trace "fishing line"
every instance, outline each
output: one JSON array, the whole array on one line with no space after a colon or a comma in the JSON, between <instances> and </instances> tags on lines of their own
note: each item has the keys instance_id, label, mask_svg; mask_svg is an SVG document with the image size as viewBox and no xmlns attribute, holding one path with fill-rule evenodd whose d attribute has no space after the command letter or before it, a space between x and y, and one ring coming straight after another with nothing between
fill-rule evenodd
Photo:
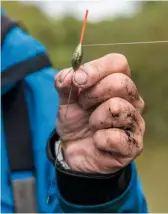
<instances>
[{"instance_id":1,"label":"fishing line","mask_svg":"<svg viewBox=\"0 0 168 214\"><path fill-rule=\"evenodd\" d=\"M49 204L50 200L50 191L53 185L55 175L55 171L58 158L59 152L61 148L62 144L61 146L61 142L58 147L58 151L56 155L56 158L54 162L54 166L51 180L50 181L50 185L48 191L48 195L46 201L47 204Z\"/></svg>"},{"instance_id":2,"label":"fishing line","mask_svg":"<svg viewBox=\"0 0 168 214\"><path fill-rule=\"evenodd\" d=\"M68 98L68 102L65 114L65 119L67 115L67 114L70 101L73 87L73 86L72 82L71 85L70 90Z\"/></svg>"},{"instance_id":3,"label":"fishing line","mask_svg":"<svg viewBox=\"0 0 168 214\"><path fill-rule=\"evenodd\" d=\"M128 45L133 45L148 44L157 44L164 43L168 43L168 40L163 41L165 40L161 41L145 41L133 42L129 42L115 43L104 43L100 44L102 43L94 44L83 44L83 47L92 47L96 46L94 47L103 46L113 46Z\"/></svg>"}]
</instances>

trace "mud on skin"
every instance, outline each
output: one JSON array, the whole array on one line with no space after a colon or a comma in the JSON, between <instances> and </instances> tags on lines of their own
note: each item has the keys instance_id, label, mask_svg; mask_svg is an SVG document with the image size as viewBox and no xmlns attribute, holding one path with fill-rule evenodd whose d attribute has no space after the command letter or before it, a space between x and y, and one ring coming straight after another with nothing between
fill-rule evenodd
<instances>
[{"instance_id":1,"label":"mud on skin","mask_svg":"<svg viewBox=\"0 0 168 214\"><path fill-rule=\"evenodd\" d=\"M136 89L135 91L131 90L129 90L128 85L128 80L126 77L125 82L126 82L125 89L130 97L131 97L131 100L135 100L134 99L138 101L140 98L139 93L138 95L138 90ZM122 83L123 83L123 82L122 81Z\"/></svg>"},{"instance_id":2,"label":"mud on skin","mask_svg":"<svg viewBox=\"0 0 168 214\"><path fill-rule=\"evenodd\" d=\"M138 148L139 148L139 145L137 140L134 140L136 139L132 136L131 136L132 134L130 133L133 133L134 127L133 123L134 125L134 123L138 124L138 119L136 115L136 112L134 111L131 112L128 110L124 110L126 111L125 114L128 111L129 113L126 114L126 119L129 118L131 119L130 123L128 123L126 127L118 127L124 130L126 135L127 135L127 140L129 144L133 144L134 145ZM110 112L113 118L118 118L120 117L120 113L118 112L119 113L114 112L116 113L111 112L111 110L109 107L109 112ZM113 127L114 126L110 127L113 128Z\"/></svg>"},{"instance_id":3,"label":"mud on skin","mask_svg":"<svg viewBox=\"0 0 168 214\"><path fill-rule=\"evenodd\" d=\"M133 123L139 124L137 123L139 122L137 116L136 111L132 111L129 109L125 109L125 112L122 114L125 114L125 119L129 119L128 118L130 119L130 123L129 127L130 125L133 126ZM109 106L109 111L111 114L113 118L119 118L120 116L120 112L111 112L111 108Z\"/></svg>"}]
</instances>

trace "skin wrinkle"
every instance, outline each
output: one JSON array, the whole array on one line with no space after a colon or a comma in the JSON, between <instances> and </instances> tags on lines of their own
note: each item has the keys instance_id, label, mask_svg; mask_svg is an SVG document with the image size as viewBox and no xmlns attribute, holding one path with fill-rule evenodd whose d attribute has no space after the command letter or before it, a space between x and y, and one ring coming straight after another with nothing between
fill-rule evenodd
<instances>
[{"instance_id":1,"label":"skin wrinkle","mask_svg":"<svg viewBox=\"0 0 168 214\"><path fill-rule=\"evenodd\" d=\"M93 146L94 148L94 158L91 162L91 159L90 161L88 157L88 161L87 159L89 165L94 168L97 168L98 170L99 166L97 166L97 160L101 157L98 155L98 151L95 147L96 146ZM95 170L95 172L96 172L96 171Z\"/></svg>"},{"instance_id":2,"label":"skin wrinkle","mask_svg":"<svg viewBox=\"0 0 168 214\"><path fill-rule=\"evenodd\" d=\"M85 157L85 161L88 163L85 165L90 166L90 168L94 168L91 160L87 155L83 156ZM89 171L90 171L90 170L89 169Z\"/></svg>"},{"instance_id":3,"label":"skin wrinkle","mask_svg":"<svg viewBox=\"0 0 168 214\"><path fill-rule=\"evenodd\" d=\"M87 137L91 135L91 132L88 125L88 119L87 121L88 112L85 117L78 117L77 120L81 122L82 125L83 123L82 130L81 127L76 123L70 122L66 124L65 124L63 120L64 120L63 117L61 121L59 120L59 116L57 122L57 127L60 127L58 128L57 129L58 134L62 135L63 132L64 134L63 140L66 141L66 139L72 138L71 139L71 140L75 139L77 140L83 138L84 136ZM75 131L74 133L74 129L75 127ZM63 131L60 131L61 130Z\"/></svg>"},{"instance_id":4,"label":"skin wrinkle","mask_svg":"<svg viewBox=\"0 0 168 214\"><path fill-rule=\"evenodd\" d=\"M69 132L69 130L67 131L64 130L64 134L66 134L66 138L65 136L63 139L66 143L67 139L71 138L69 139L74 140L79 140L84 138L82 137L90 137L91 133L89 129L88 131L88 127L85 127L85 129L84 127L82 131L71 132L73 133Z\"/></svg>"},{"instance_id":5,"label":"skin wrinkle","mask_svg":"<svg viewBox=\"0 0 168 214\"><path fill-rule=\"evenodd\" d=\"M133 102L138 108L140 98L139 94L136 92L134 93L133 91L137 91L136 87L132 81L131 79L128 79L129 77L124 78L125 75L122 74L121 73L119 78L116 78L117 74L113 74L111 77L113 76L112 82L113 81L114 83L112 88L110 84L109 83L107 87L107 78L105 78L99 81L99 82L100 83L95 86L90 87L89 90L84 90L80 97L80 102L86 103L93 106L95 103L99 103L99 104L113 96L114 92L114 91L118 90L119 91L121 96L125 96L130 103L130 101ZM106 83L103 85L106 85L106 89L102 87L103 83ZM88 106L84 108L88 108ZM126 86L126 91L125 89ZM124 85L123 83L124 81ZM99 97L98 95L99 93ZM137 101L138 99L138 103Z\"/></svg>"},{"instance_id":6,"label":"skin wrinkle","mask_svg":"<svg viewBox=\"0 0 168 214\"><path fill-rule=\"evenodd\" d=\"M78 146L76 144L78 143L74 144L73 143L72 141L71 143L71 147L69 143L69 146L68 143L66 143L64 149L65 147L65 150L69 156L73 157L73 160L75 160L74 163L78 162L78 161L82 158L78 159L80 158L77 158L81 156L83 159L83 155L81 154L85 154L85 152L84 148L79 149L81 150L78 149L78 153L77 154L78 154L76 157L75 153L76 155L75 148L76 147ZM71 167L71 161L68 161L68 163Z\"/></svg>"},{"instance_id":7,"label":"skin wrinkle","mask_svg":"<svg viewBox=\"0 0 168 214\"><path fill-rule=\"evenodd\" d=\"M103 70L102 66L101 66L98 64L91 63L90 65L93 69L97 70L97 72L100 80L101 79L103 78L103 75L105 71ZM106 77L106 74L105 75Z\"/></svg>"}]
</instances>

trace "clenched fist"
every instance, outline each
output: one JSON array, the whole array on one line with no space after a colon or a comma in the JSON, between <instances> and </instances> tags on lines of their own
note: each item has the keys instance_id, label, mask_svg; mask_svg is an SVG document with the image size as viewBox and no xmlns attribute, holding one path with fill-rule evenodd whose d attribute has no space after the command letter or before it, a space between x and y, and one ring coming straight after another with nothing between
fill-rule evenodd
<instances>
[{"instance_id":1,"label":"clenched fist","mask_svg":"<svg viewBox=\"0 0 168 214\"><path fill-rule=\"evenodd\" d=\"M55 84L59 94L60 100L60 106L56 126L57 131L63 142L63 149L65 160L71 169L82 172L93 173L100 173L104 174L109 173L114 173L127 165L141 153L143 148L143 137L145 129L145 124L141 114L144 107L144 102L140 96L136 87L130 76L130 71L128 63L125 57L119 54L109 54L101 58L90 62L89 62L82 66L74 73L70 72L70 68L62 70L55 78ZM71 98L66 117L65 116L67 108L68 97L71 85L73 85L71 96ZM69 74L65 77L65 76L69 71Z\"/></svg>"}]
</instances>

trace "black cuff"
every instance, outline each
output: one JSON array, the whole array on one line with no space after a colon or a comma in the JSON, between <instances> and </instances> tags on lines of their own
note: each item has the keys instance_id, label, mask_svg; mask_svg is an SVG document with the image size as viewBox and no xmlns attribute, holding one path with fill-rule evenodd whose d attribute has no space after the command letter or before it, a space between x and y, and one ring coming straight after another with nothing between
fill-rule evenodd
<instances>
[{"instance_id":1,"label":"black cuff","mask_svg":"<svg viewBox=\"0 0 168 214\"><path fill-rule=\"evenodd\" d=\"M57 181L60 193L65 200L71 203L81 205L95 205L105 203L110 201L114 199L123 193L127 187L129 183L131 175L131 166L129 165L116 173L103 175L101 174L95 174L75 172L75 171L64 169L58 161L55 167L56 167ZM60 138L55 131L50 139L47 145L47 153L48 157L54 164L56 159L55 152L55 142Z\"/></svg>"}]
</instances>

